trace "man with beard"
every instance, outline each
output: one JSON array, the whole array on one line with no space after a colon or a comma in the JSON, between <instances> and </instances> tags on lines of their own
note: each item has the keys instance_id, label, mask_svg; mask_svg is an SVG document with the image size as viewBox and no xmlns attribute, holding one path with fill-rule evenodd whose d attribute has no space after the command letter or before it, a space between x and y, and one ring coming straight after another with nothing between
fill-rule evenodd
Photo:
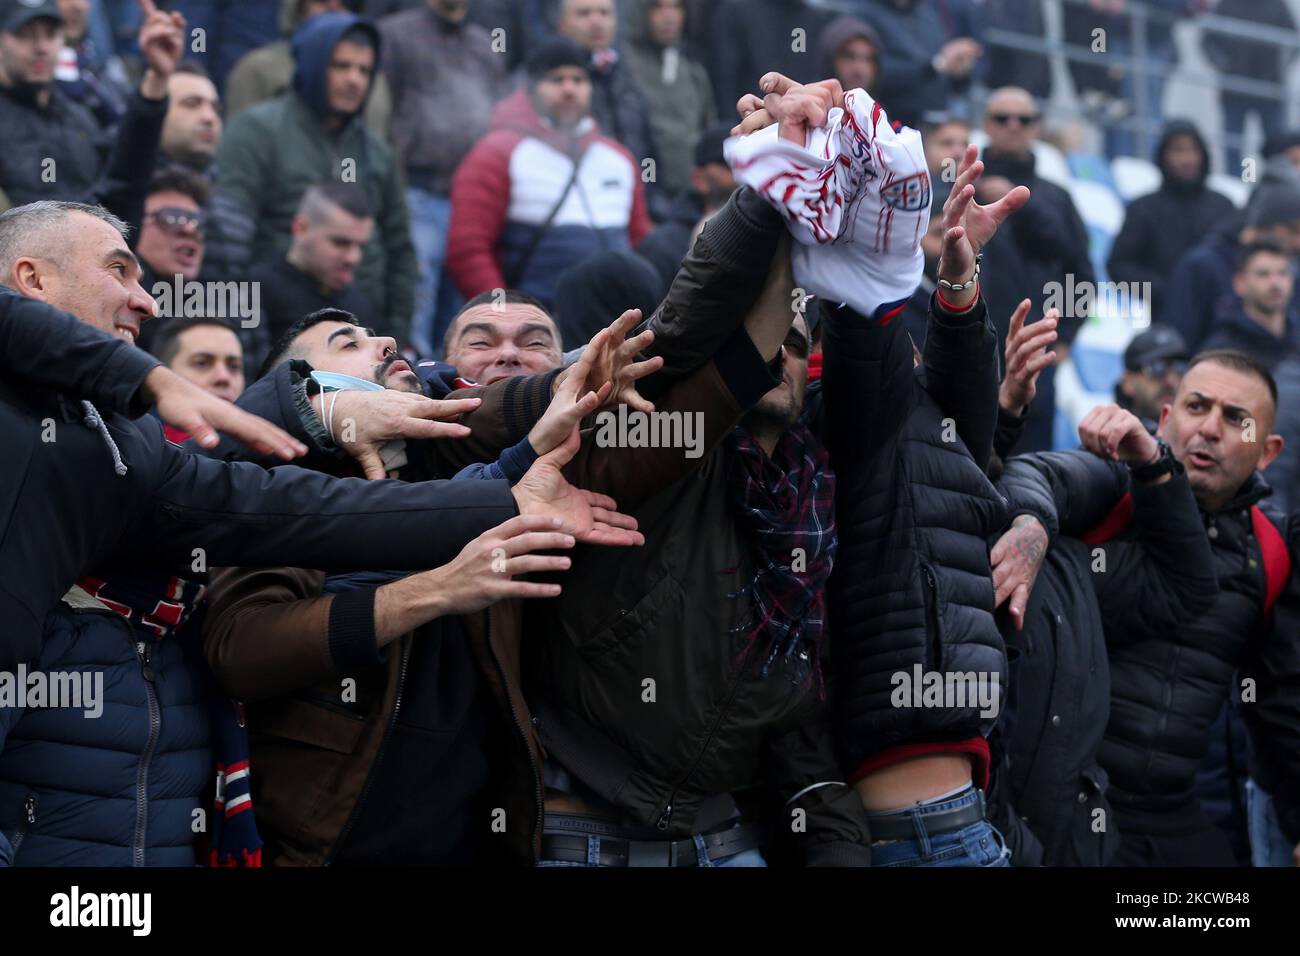
<instances>
[{"instance_id":1,"label":"man with beard","mask_svg":"<svg viewBox=\"0 0 1300 956\"><path fill-rule=\"evenodd\" d=\"M550 726L524 696L523 629L515 602L488 605L477 577L464 582L465 597L431 604L426 595L457 590L442 579L465 571L451 566L421 580L339 579L291 569L241 569L220 574L208 634L208 655L228 689L248 701L260 790L253 795L280 863L448 862L501 853L526 862L549 849L541 830L541 753L537 735ZM719 443L739 415L771 382L768 367L791 316L783 296L750 310L736 267L757 268L756 243L733 242L763 205L750 194L744 221L736 223L743 196L721 215L712 236L732 258L701 242L670 299L672 311L709 336L734 313L745 309L744 324L700 368L677 367L658 401L663 415L699 417L705 447ZM390 396L395 407L417 399L422 383L392 350L392 340L374 336L345 314L329 311L305 318L270 355L275 377L304 373L324 389L356 386L361 397ZM641 501L666 485L692 484L684 476L703 463L675 447L607 447L591 431L568 440L566 473ZM648 332L622 342L623 331L639 317L633 310L596 336L556 388L557 404L571 404L608 341L624 362L654 338ZM399 468L403 477L446 472L466 444L482 445L480 434L458 442L406 442L399 465L387 447L383 467ZM512 481L521 467L551 444L555 403L525 437L490 466ZM318 427L336 434L344 409L329 410L333 392L280 405L293 418L304 400L318 408ZM478 392L510 390L528 395L556 380L558 374L525 375L515 374ZM332 736L333 728L359 734L346 755L318 741ZM507 425L527 419L531 405L524 398L497 414ZM339 713L341 680L354 676L358 692ZM484 554L496 546L512 561L510 545L491 540L474 554L481 575ZM638 413L653 410L628 389L616 396ZM634 376L663 364L657 357L628 366ZM471 653L486 670L482 692L470 665ZM295 727L312 727L309 747L297 740ZM520 569L556 569L560 563L525 562ZM487 785L493 801L478 806L476 790ZM321 467L356 469L321 457ZM664 544L682 540L661 528ZM670 322L665 339L683 336ZM469 336L478 319L466 315Z\"/></svg>"},{"instance_id":2,"label":"man with beard","mask_svg":"<svg viewBox=\"0 0 1300 956\"><path fill-rule=\"evenodd\" d=\"M1149 595L1124 577L1099 591L1111 672L1111 717L1097 759L1110 778L1109 795L1121 840L1119 865L1234 865L1226 836L1206 816L1196 792L1196 776L1227 693L1238 694L1258 765L1253 775L1273 793L1284 832L1293 845L1300 842L1300 744L1300 704L1295 633L1275 628L1271 612L1291 573L1287 546L1277 520L1258 506L1270 490L1259 473L1277 457L1283 440L1271 432L1277 408L1275 383L1265 366L1239 353L1217 351L1194 356L1172 403L1163 407L1155 442L1118 408L1094 410L1099 447L1114 463L1082 451L1023 456L1007 467L1033 467L1046 476L1052 488L1061 531L1100 548L1105 574L1140 554L1145 542L1132 514L1138 495L1129 486L1186 470L1213 555L1219 585L1210 609L1180 628L1145 628Z\"/></svg>"},{"instance_id":3,"label":"man with beard","mask_svg":"<svg viewBox=\"0 0 1300 956\"><path fill-rule=\"evenodd\" d=\"M584 550L573 553L573 571L560 599L532 608L546 640L526 647L530 708L547 756L541 865L644 866L766 866L766 846L756 821L759 803L773 800L778 828L794 817L807 823L793 828L802 859L810 865L865 865L869 859L865 816L855 795L842 783L823 710L821 669L824 585L834 558L833 478L824 449L801 419L809 345L806 321L797 314L781 345L781 380L750 380L753 407L690 476L669 485L644 483L639 494L625 495L656 533L634 562ZM791 275L783 246L755 311L790 318ZM736 348L728 345L716 360L720 367L736 367ZM777 352L777 338L753 339L765 357Z\"/></svg>"},{"instance_id":4,"label":"man with beard","mask_svg":"<svg viewBox=\"0 0 1300 956\"><path fill-rule=\"evenodd\" d=\"M68 387L40 368L60 353L46 341L68 312L131 343L156 306L139 284L140 265L125 247L125 225L100 208L53 202L23 206L0 215L0 272L9 288L0 295L5 322L20 326L10 343L36 345L31 354L5 355L6 376L0 386L0 423L14 443L0 482L6 524L0 540L0 605L7 623L0 646L0 668L30 662L33 671L77 672L113 693L99 721L64 699L58 706L7 706L0 710L0 864L193 865L192 824L210 774L208 698L196 659L185 647L183 626L201 596L207 563L315 563L334 569L393 566L413 569L445 563L470 539L525 512L558 531L567 520L575 538L638 543L626 520L610 515L618 530L597 515L608 499L583 495L559 477L557 458L540 458L520 481L362 485L290 468L271 470L204 460L165 441L158 423L71 403L60 391ZM117 375L149 379L154 361L135 361L117 351ZM475 405L459 401L431 412L444 417ZM64 375L87 365L74 351Z\"/></svg>"},{"instance_id":5,"label":"man with beard","mask_svg":"<svg viewBox=\"0 0 1300 956\"><path fill-rule=\"evenodd\" d=\"M1016 289L1016 301L1026 293L1032 297L1035 313L1042 309L1053 288L1084 287L1096 281L1089 254L1087 230L1067 190L1037 174L1033 146L1040 135L1042 114L1039 104L1026 90L1012 87L992 91L985 107L984 128L989 140L983 154L987 169L980 192L1000 196L1014 184L1028 186L1033 197L1007 229L1022 282ZM1021 447L1031 451L1052 448L1055 412L1054 367L1045 369L1038 383L1039 397L1025 429ZM1071 342L1087 317L1068 309L1061 317L1057 347L1064 362ZM1002 269L1003 258L990 255L990 268ZM1011 313L998 309L995 318Z\"/></svg>"},{"instance_id":6,"label":"man with beard","mask_svg":"<svg viewBox=\"0 0 1300 956\"><path fill-rule=\"evenodd\" d=\"M0 159L0 188L15 207L38 199L85 200L105 189L100 174L129 171L139 142L131 138L131 128L154 117L160 119L165 103L167 80L179 56L184 40L184 20L177 14L151 12L142 26L139 40L146 67L138 93L132 97L116 151L109 157L112 141L105 137L92 113L55 83L55 67L63 39L63 22L54 1L5 0L0 6L0 126L6 133L6 148Z\"/></svg>"},{"instance_id":7,"label":"man with beard","mask_svg":"<svg viewBox=\"0 0 1300 956\"><path fill-rule=\"evenodd\" d=\"M589 51L569 40L559 37L540 46L528 60L527 85L495 107L490 130L465 157L454 175L447 269L466 299L492 289L519 288L550 306L558 273L579 259L606 249L629 250L638 244L651 228L638 158L597 126L592 116L592 83Z\"/></svg>"},{"instance_id":8,"label":"man with beard","mask_svg":"<svg viewBox=\"0 0 1300 956\"><path fill-rule=\"evenodd\" d=\"M356 274L356 282L374 306L368 320L382 331L404 340L412 312L417 268L410 238L405 192L397 158L389 146L366 127L362 117L382 55L379 33L370 21L339 11L312 16L294 36L295 71L292 91L242 111L230 121L217 156L218 187L254 219L257 229L253 242L253 258L262 262L284 257L293 239L292 223L304 191L325 179L354 183L365 192L376 225Z\"/></svg>"},{"instance_id":9,"label":"man with beard","mask_svg":"<svg viewBox=\"0 0 1300 956\"><path fill-rule=\"evenodd\" d=\"M511 579L515 575L568 569L568 556L532 554L539 549L567 551L576 539L521 517L483 534L446 565L410 577L395 573L328 575L323 571L286 567L227 568L214 575L211 611L206 622L205 651L220 684L245 705L255 775L252 796L272 865L468 864L501 847L491 841L489 785L517 741L503 717L516 705L507 689L493 707L492 692L500 687L479 679L471 637L491 606L501 600L553 597L560 585ZM301 320L277 346L272 361L308 362L320 381L341 389L375 386L409 394L421 391L420 380L391 348L392 340L373 337L345 313L329 309ZM502 454L495 475L519 483L529 465L565 444L581 418L596 407L598 395L581 391L603 345L598 337L557 392L554 401L523 442ZM403 461L395 462L391 445L384 449L391 473L411 482L436 476L437 459L398 449ZM357 737L345 754L323 742L341 733ZM312 398L319 410L330 405L332 392ZM332 412L321 412L326 429L336 427Z\"/></svg>"},{"instance_id":10,"label":"man with beard","mask_svg":"<svg viewBox=\"0 0 1300 956\"><path fill-rule=\"evenodd\" d=\"M159 160L183 167L202 177L211 189L212 195L203 208L208 221L205 231L205 251L201 279L224 281L241 274L248 265L255 228L253 220L232 198L215 188L216 172L214 160L223 135L222 105L215 86L203 66L192 58L179 62L167 83L167 109L156 147Z\"/></svg>"},{"instance_id":11,"label":"man with beard","mask_svg":"<svg viewBox=\"0 0 1300 956\"><path fill-rule=\"evenodd\" d=\"M1294 281L1292 260L1282 246L1270 240L1258 240L1244 246L1238 256L1233 278L1233 296L1221 300L1214 325L1204 341L1202 350L1232 350L1247 354L1271 369L1282 359L1294 355L1300 340L1300 318L1292 304Z\"/></svg>"}]
</instances>

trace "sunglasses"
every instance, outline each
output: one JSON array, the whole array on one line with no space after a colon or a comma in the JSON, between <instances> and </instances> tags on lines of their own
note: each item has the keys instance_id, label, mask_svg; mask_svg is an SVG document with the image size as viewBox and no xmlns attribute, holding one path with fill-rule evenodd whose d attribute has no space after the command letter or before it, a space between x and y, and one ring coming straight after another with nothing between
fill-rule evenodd
<instances>
[{"instance_id":1,"label":"sunglasses","mask_svg":"<svg viewBox=\"0 0 1300 956\"><path fill-rule=\"evenodd\" d=\"M193 229L202 236L206 226L208 216L200 210L189 210L176 207L164 207L147 214L147 218L153 219L161 228L170 233L176 234L188 229Z\"/></svg>"},{"instance_id":2,"label":"sunglasses","mask_svg":"<svg viewBox=\"0 0 1300 956\"><path fill-rule=\"evenodd\" d=\"M1171 372L1181 376L1186 372L1187 362L1179 360L1171 360L1161 359L1143 365L1141 370L1145 375L1156 378L1162 378Z\"/></svg>"},{"instance_id":3,"label":"sunglasses","mask_svg":"<svg viewBox=\"0 0 1300 956\"><path fill-rule=\"evenodd\" d=\"M999 125L1008 125L1014 121L1024 126L1029 126L1037 124L1040 118L1040 114L989 113L989 119Z\"/></svg>"}]
</instances>

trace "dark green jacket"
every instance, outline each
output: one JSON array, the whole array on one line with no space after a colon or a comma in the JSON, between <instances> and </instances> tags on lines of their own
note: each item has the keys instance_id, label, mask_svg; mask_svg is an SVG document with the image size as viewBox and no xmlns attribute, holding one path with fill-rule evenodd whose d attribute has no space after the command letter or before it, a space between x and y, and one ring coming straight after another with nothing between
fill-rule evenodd
<instances>
[{"instance_id":1,"label":"dark green jacket","mask_svg":"<svg viewBox=\"0 0 1300 956\"><path fill-rule=\"evenodd\" d=\"M301 55L292 91L244 110L230 121L217 156L217 187L245 209L257 224L252 261L284 258L289 246L291 221L304 191L312 184L329 179L354 182L365 190L376 223L355 280L374 306L374 315L360 317L364 323L403 342L412 311L416 265L410 238L403 177L391 148L365 126L360 114L352 116L339 130L328 133L322 115L324 67L306 66ZM344 15L320 15L305 26L294 42L333 48L332 31L324 36L304 35L324 18ZM321 49L310 62L328 62L328 50Z\"/></svg>"}]
</instances>

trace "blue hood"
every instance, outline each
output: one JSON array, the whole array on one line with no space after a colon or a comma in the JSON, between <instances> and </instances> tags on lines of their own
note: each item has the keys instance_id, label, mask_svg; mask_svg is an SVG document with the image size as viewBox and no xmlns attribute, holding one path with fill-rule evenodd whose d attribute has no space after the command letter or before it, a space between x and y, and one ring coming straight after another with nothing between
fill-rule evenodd
<instances>
[{"instance_id":1,"label":"blue hood","mask_svg":"<svg viewBox=\"0 0 1300 956\"><path fill-rule=\"evenodd\" d=\"M371 21L363 17L343 12L330 12L310 17L294 34L291 40L291 47L295 65L292 85L294 90L315 114L323 118L327 115L326 79L328 66L334 49L344 34L356 26L370 34L375 52L375 76L379 71L381 48L380 34ZM373 88L373 80L366 100Z\"/></svg>"}]
</instances>

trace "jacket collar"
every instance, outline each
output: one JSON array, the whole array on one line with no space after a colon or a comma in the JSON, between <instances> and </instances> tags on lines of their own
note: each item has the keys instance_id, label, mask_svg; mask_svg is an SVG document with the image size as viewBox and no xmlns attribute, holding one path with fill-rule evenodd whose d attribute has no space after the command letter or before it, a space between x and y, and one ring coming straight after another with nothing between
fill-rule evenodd
<instances>
[{"instance_id":1,"label":"jacket collar","mask_svg":"<svg viewBox=\"0 0 1300 956\"><path fill-rule=\"evenodd\" d=\"M1260 472L1256 471L1247 480L1238 491L1236 495L1220 510L1216 514L1242 509L1248 509L1273 493L1272 489Z\"/></svg>"}]
</instances>

